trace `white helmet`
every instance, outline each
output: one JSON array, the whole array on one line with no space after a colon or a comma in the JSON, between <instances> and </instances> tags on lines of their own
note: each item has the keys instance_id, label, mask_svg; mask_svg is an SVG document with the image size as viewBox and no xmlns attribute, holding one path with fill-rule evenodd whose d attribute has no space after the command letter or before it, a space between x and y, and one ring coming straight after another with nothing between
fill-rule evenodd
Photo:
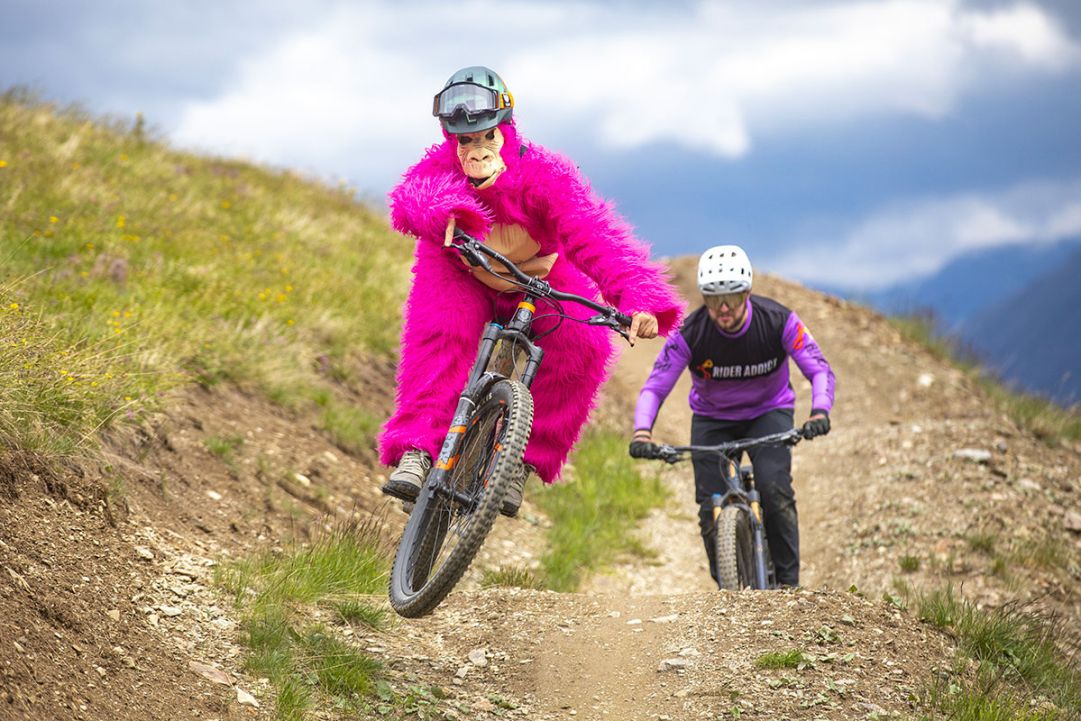
<instances>
[{"instance_id":1,"label":"white helmet","mask_svg":"<svg viewBox=\"0 0 1081 721\"><path fill-rule=\"evenodd\" d=\"M750 261L745 251L737 245L722 245L710 248L701 255L698 267L698 287L703 295L715 295L742 292L752 288L753 273Z\"/></svg>"}]
</instances>

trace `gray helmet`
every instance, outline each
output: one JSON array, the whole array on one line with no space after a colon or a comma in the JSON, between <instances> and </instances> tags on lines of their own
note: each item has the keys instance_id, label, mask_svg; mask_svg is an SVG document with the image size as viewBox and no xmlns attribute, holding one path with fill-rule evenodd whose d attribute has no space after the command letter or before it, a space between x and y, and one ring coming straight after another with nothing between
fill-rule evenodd
<instances>
[{"instance_id":1,"label":"gray helmet","mask_svg":"<svg viewBox=\"0 0 1081 721\"><path fill-rule=\"evenodd\" d=\"M441 92L435 96L433 104L433 115L439 118L443 128L449 133L456 134L479 132L493 128L511 118L514 104L513 97L498 74L484 66L473 66L459 70L452 75Z\"/></svg>"}]
</instances>

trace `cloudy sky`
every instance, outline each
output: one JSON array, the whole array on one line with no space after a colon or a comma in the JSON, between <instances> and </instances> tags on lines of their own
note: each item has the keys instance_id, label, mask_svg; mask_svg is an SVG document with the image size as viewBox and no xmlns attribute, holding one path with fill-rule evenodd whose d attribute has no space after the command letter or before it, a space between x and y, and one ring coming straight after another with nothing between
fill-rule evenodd
<instances>
[{"instance_id":1,"label":"cloudy sky","mask_svg":"<svg viewBox=\"0 0 1081 721\"><path fill-rule=\"evenodd\" d=\"M1081 4L1071 0L759 0L755 2L587 2L527 1L395 2L193 0L182 4L126 0L0 0L0 86L29 85L50 100L78 103L96 113L131 116L140 111L173 145L292 167L335 183L344 179L376 202L440 131L430 113L431 97L457 67L482 63L499 71L515 94L518 125L530 139L570 155L661 255L695 253L718 242L744 244L758 266L809 282L860 293L931 274L965 251L1008 244L1051 243L1081 236Z\"/></svg>"}]
</instances>

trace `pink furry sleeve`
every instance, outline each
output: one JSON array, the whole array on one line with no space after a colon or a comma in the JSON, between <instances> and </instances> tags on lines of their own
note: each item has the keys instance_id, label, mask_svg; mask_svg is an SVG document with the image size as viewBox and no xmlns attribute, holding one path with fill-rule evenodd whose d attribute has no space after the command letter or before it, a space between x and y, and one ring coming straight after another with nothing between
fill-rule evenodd
<instances>
[{"instance_id":1,"label":"pink furry sleeve","mask_svg":"<svg viewBox=\"0 0 1081 721\"><path fill-rule=\"evenodd\" d=\"M557 233L562 239L567 258L596 282L605 299L624 313L649 312L657 317L661 334L666 335L680 325L685 305L669 283L663 266L650 261L648 248L634 238L631 229L612 207L596 195L574 166L563 158L543 151L537 153L536 162L543 164L538 170L537 184L548 194L548 211Z\"/></svg>"},{"instance_id":2,"label":"pink furry sleeve","mask_svg":"<svg viewBox=\"0 0 1081 721\"><path fill-rule=\"evenodd\" d=\"M474 236L485 237L490 229L491 221L489 214L468 188L468 182L456 166L446 162L446 149L442 146L432 146L421 161L407 170L402 180L388 195L393 226L400 232L429 241L442 243L450 214L455 214L457 227Z\"/></svg>"}]
</instances>

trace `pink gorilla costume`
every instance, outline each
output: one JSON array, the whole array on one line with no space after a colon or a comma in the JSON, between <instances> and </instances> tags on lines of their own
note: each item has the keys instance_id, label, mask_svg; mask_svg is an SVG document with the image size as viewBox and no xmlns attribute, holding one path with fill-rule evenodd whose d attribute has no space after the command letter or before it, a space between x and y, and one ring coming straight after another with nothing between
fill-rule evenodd
<instances>
[{"instance_id":1,"label":"pink gorilla costume","mask_svg":"<svg viewBox=\"0 0 1081 721\"><path fill-rule=\"evenodd\" d=\"M656 316L661 335L679 326L684 306L667 282L662 267L648 261L648 249L635 241L628 226L595 194L569 160L519 138L512 120L498 125L504 140L499 152L506 167L490 187L476 188L462 170L455 135L428 149L422 160L408 170L389 195L392 222L397 231L417 237L412 287L407 301L397 380L397 409L380 434L380 459L386 465L396 465L403 453L415 447L436 458L473 362L484 326L496 317L509 319L522 293L495 291L476 278L454 250L443 248L444 234L452 213L458 227L477 238L486 239L494 229L526 233L539 248L537 255L559 254L545 278L556 289L589 297L600 296L625 313L648 312ZM535 407L533 431L524 456L546 484L555 481L595 402L597 391L606 377L613 350L611 331L566 319L555 332L540 339L545 358L531 388ZM545 318L545 305L540 304L533 330L540 336L558 319ZM576 318L589 318L593 312L568 302L563 310Z\"/></svg>"}]
</instances>

